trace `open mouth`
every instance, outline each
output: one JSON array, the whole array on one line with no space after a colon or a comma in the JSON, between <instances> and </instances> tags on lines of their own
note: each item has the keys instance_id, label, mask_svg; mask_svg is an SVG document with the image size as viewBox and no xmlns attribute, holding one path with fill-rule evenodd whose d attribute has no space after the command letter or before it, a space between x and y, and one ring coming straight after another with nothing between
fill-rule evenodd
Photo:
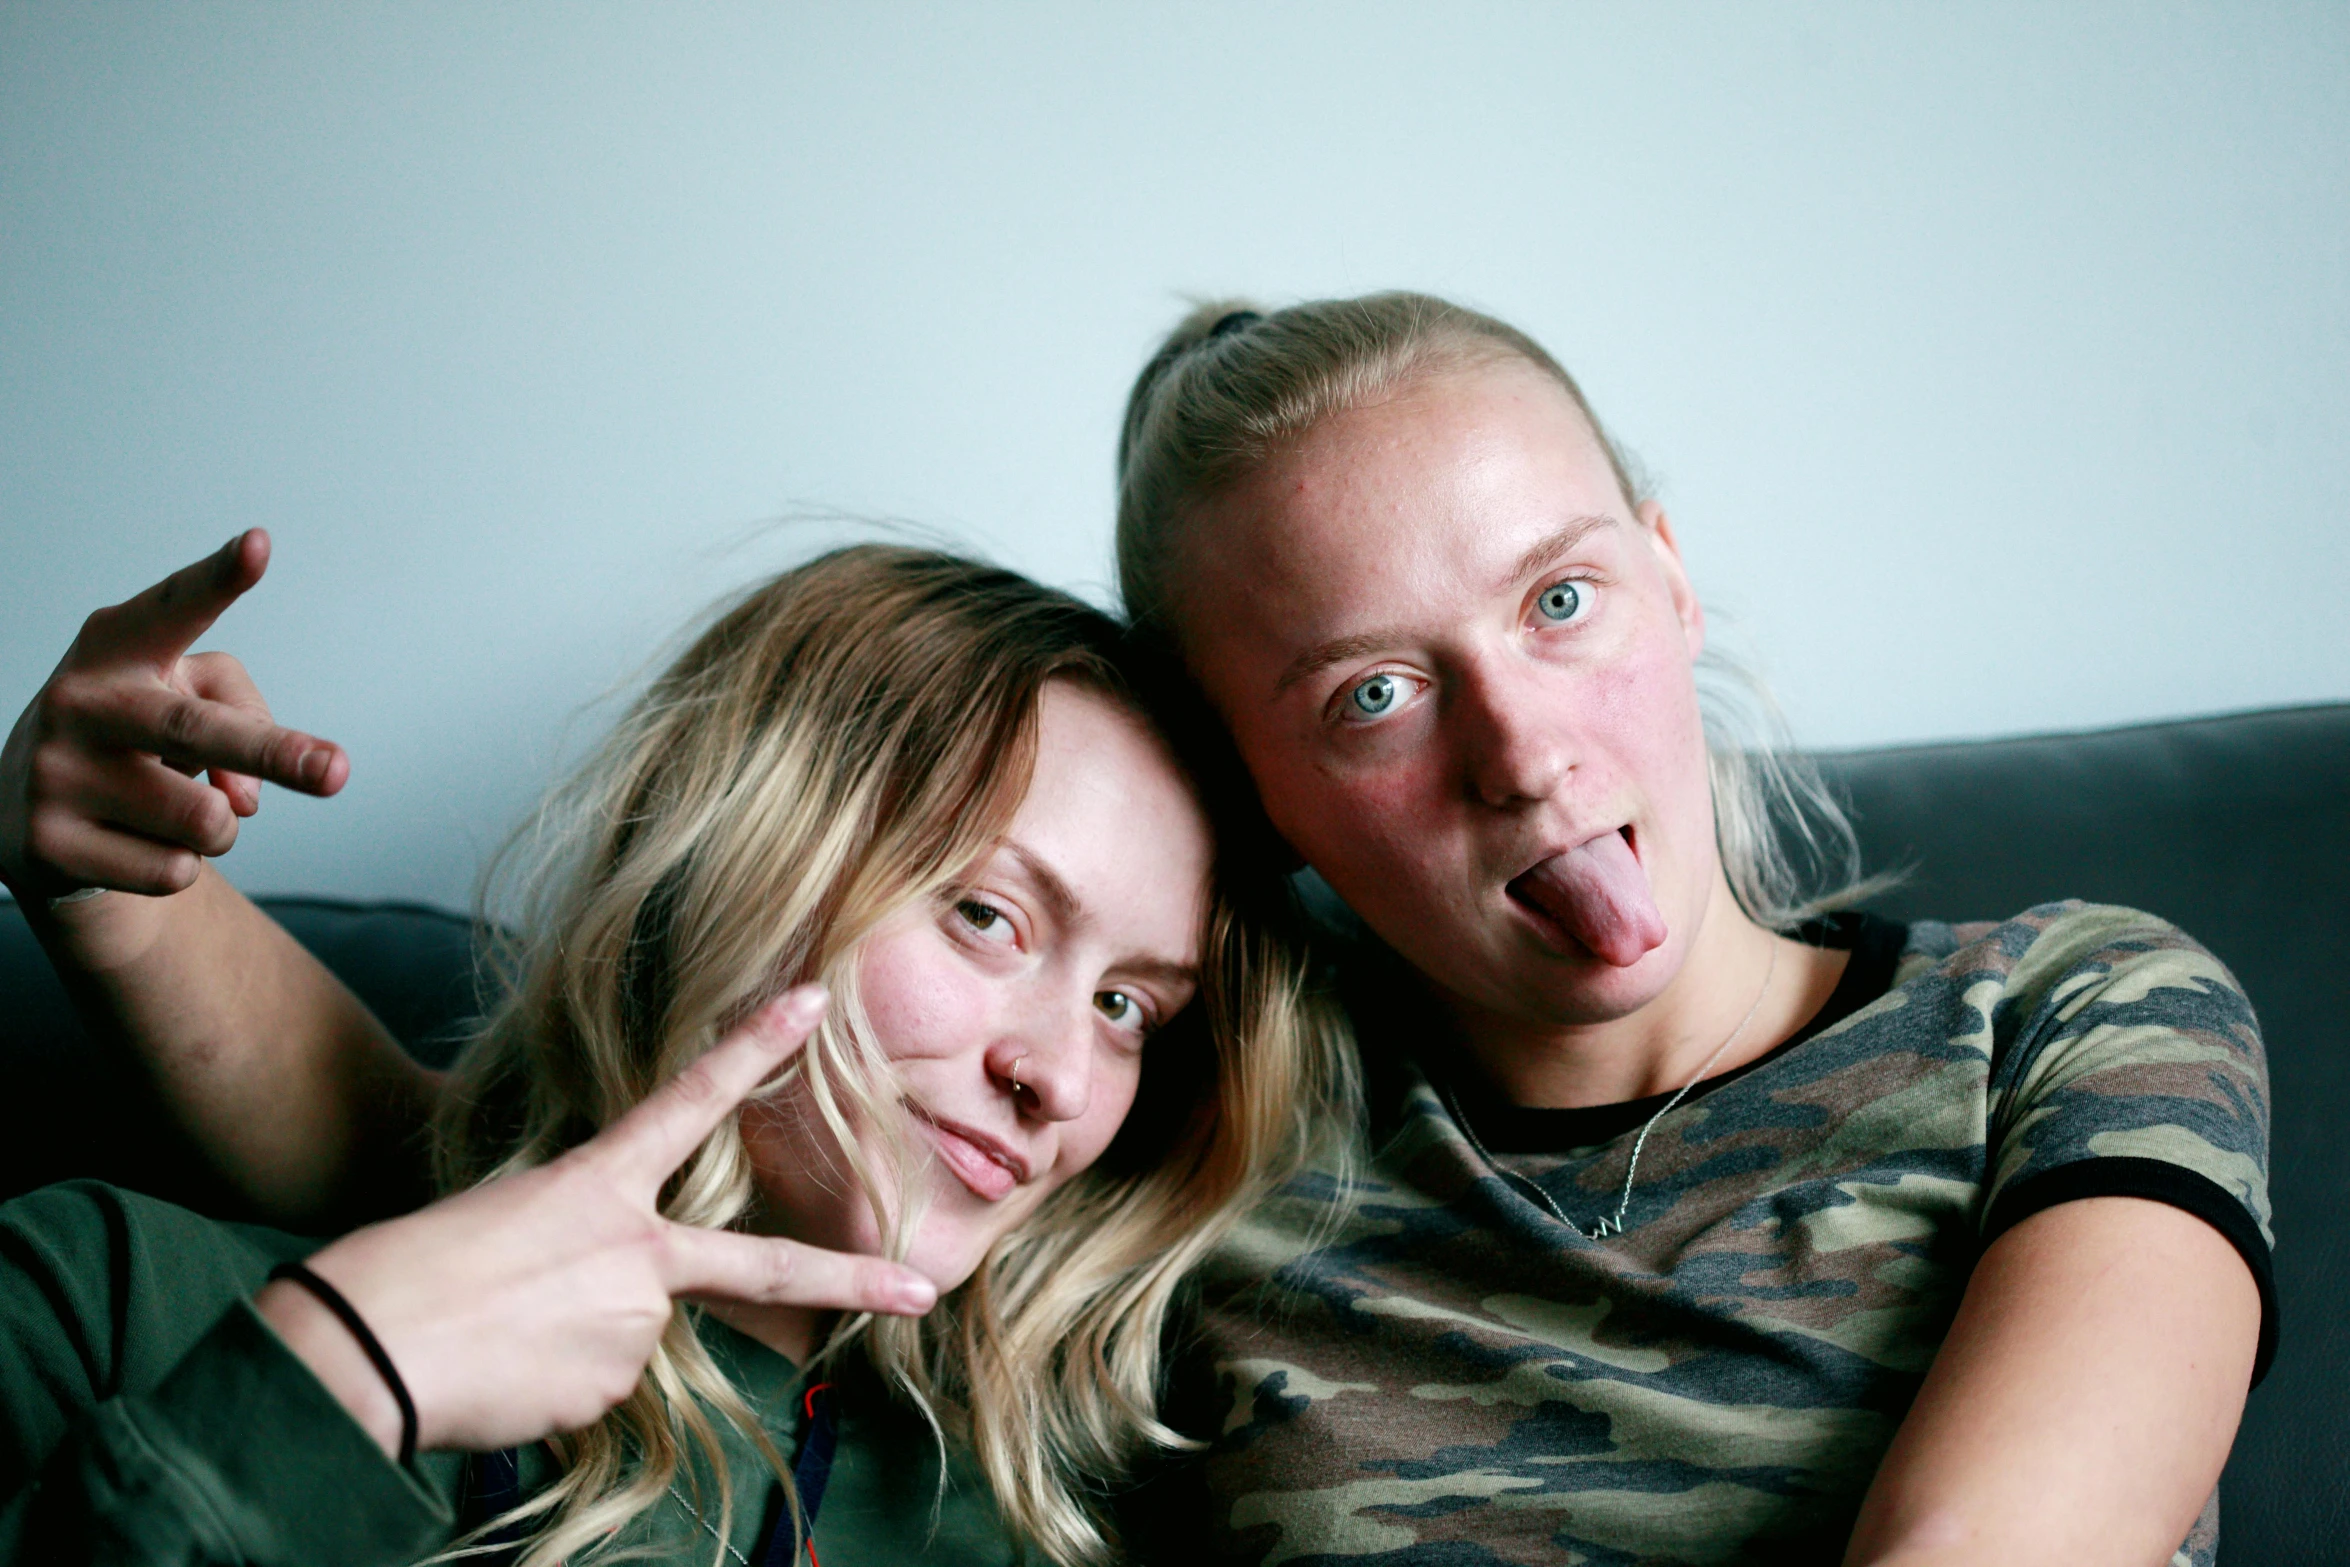
<instances>
[{"instance_id":1,"label":"open mouth","mask_svg":"<svg viewBox=\"0 0 2350 1567\"><path fill-rule=\"evenodd\" d=\"M1597 835L1567 850L1551 854L1511 880L1506 888L1509 897L1555 945L1561 937L1615 967L1628 967L1664 941L1666 932L1629 825Z\"/></svg>"},{"instance_id":2,"label":"open mouth","mask_svg":"<svg viewBox=\"0 0 2350 1567\"><path fill-rule=\"evenodd\" d=\"M928 1133L944 1164L973 1194L988 1202L1000 1201L1032 1176L1026 1161L1005 1144L983 1132L942 1118L909 1101L908 1106Z\"/></svg>"}]
</instances>

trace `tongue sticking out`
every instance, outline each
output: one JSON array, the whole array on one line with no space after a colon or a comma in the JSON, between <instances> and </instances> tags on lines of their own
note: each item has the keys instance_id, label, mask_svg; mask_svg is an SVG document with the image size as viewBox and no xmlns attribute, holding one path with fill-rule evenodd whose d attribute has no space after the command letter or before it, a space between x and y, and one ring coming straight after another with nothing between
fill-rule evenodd
<instances>
[{"instance_id":1,"label":"tongue sticking out","mask_svg":"<svg viewBox=\"0 0 2350 1567\"><path fill-rule=\"evenodd\" d=\"M1666 929L1641 866L1621 832L1608 832L1578 847L1544 861L1511 882L1509 892L1549 916L1601 960L1615 967L1628 967L1665 940Z\"/></svg>"}]
</instances>

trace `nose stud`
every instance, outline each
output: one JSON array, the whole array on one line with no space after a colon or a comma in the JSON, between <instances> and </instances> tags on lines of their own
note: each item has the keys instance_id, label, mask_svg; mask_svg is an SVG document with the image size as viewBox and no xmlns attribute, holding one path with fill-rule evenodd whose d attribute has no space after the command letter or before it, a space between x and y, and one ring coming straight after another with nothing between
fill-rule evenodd
<instances>
[{"instance_id":1,"label":"nose stud","mask_svg":"<svg viewBox=\"0 0 2350 1567\"><path fill-rule=\"evenodd\" d=\"M1008 1074L1016 1100L1023 1092L1023 1086L1018 1077L1018 1068L1021 1062L1025 1060L1026 1052L1014 1059L1009 1070Z\"/></svg>"}]
</instances>

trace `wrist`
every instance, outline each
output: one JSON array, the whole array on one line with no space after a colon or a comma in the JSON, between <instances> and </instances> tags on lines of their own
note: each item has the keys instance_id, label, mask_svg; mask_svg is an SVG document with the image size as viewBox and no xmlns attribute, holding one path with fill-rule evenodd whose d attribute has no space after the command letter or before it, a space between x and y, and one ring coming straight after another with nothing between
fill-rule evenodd
<instances>
[{"instance_id":1,"label":"wrist","mask_svg":"<svg viewBox=\"0 0 2350 1567\"><path fill-rule=\"evenodd\" d=\"M66 954L77 968L95 975L131 968L152 952L171 921L185 909L193 910L195 900L174 904L186 892L159 897L128 893L88 896L69 890L61 895L26 899L19 888L19 904L49 946ZM92 894L103 889L83 889Z\"/></svg>"},{"instance_id":2,"label":"wrist","mask_svg":"<svg viewBox=\"0 0 2350 1567\"><path fill-rule=\"evenodd\" d=\"M280 1278L268 1283L254 1298L254 1309L391 1460L399 1461L405 1427L402 1409L391 1388L354 1335L318 1297L293 1280Z\"/></svg>"}]
</instances>

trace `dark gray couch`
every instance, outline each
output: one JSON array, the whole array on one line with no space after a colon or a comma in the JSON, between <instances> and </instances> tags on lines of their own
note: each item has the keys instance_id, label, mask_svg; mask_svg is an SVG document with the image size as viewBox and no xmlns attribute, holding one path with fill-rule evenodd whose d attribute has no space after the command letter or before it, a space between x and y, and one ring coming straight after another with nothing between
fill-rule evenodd
<instances>
[{"instance_id":1,"label":"dark gray couch","mask_svg":"<svg viewBox=\"0 0 2350 1567\"><path fill-rule=\"evenodd\" d=\"M1853 802L1871 867L1914 865L1912 880L1880 903L1892 915L1989 918L2066 895L2158 911L2198 936L2236 970L2260 1010L2274 1081L2273 1182L2283 1339L2271 1376L2253 1396L2224 1483L2223 1562L2232 1566L2350 1562L2350 1047L2350 704L2282 710L2094 733L1853 753L1825 759ZM73 1174L97 1174L219 1210L227 1199L189 1173L195 1164L146 1102L129 1067L85 1041L21 919L0 914L0 1195ZM440 1057L473 1003L468 925L441 910L274 899L272 912L344 977L420 1055Z\"/></svg>"}]
</instances>

